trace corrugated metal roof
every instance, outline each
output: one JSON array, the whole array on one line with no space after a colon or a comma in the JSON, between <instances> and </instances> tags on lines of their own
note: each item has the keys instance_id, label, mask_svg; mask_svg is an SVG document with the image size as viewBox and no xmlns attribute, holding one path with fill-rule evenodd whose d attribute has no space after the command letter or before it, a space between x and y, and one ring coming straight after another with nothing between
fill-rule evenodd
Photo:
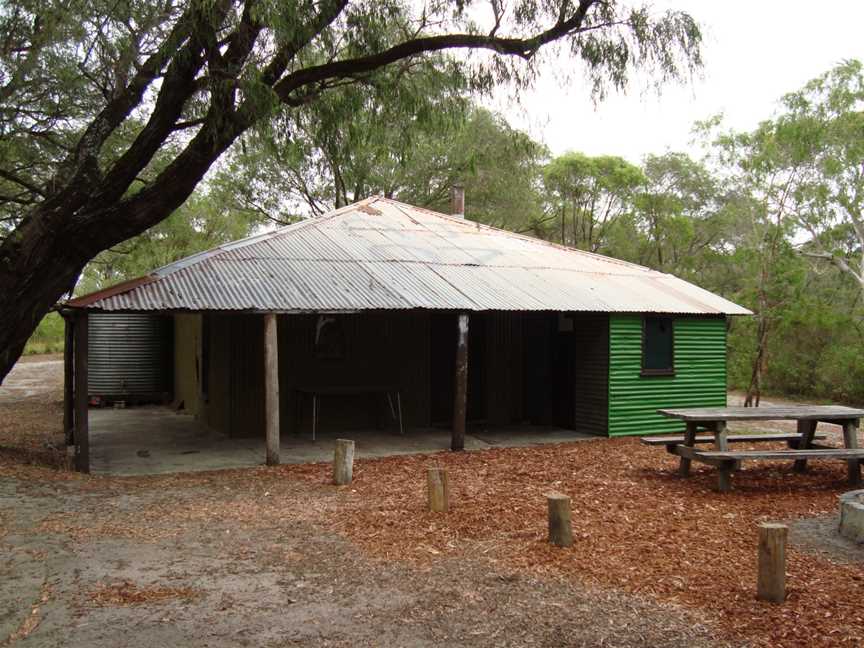
<instances>
[{"instance_id":1,"label":"corrugated metal roof","mask_svg":"<svg viewBox=\"0 0 864 648\"><path fill-rule=\"evenodd\" d=\"M108 311L217 310L294 312L392 309L525 310L686 313L691 314L750 314L747 309L675 277L622 261L569 248L382 198L371 198L316 218L209 250L160 268L147 276L66 302L69 307Z\"/></svg>"}]
</instances>

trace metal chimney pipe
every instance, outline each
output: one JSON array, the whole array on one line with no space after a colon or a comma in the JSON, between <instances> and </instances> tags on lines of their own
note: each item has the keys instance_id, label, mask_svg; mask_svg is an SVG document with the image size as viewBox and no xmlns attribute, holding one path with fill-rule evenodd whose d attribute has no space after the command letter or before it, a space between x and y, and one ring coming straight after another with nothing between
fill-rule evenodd
<instances>
[{"instance_id":1,"label":"metal chimney pipe","mask_svg":"<svg viewBox=\"0 0 864 648\"><path fill-rule=\"evenodd\" d=\"M451 215L458 218L465 218L465 213L464 209L465 205L464 187L461 185L453 185L451 188Z\"/></svg>"}]
</instances>

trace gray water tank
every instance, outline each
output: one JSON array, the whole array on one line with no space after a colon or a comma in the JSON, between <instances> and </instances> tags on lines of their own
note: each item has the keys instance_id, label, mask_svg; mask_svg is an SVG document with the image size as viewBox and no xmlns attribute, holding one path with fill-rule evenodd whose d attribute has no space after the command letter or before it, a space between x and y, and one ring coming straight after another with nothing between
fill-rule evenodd
<instances>
[{"instance_id":1,"label":"gray water tank","mask_svg":"<svg viewBox=\"0 0 864 648\"><path fill-rule=\"evenodd\" d=\"M172 359L173 328L172 317L143 314L122 314L90 313L89 318L89 364L88 391L91 398L97 397L107 402L122 401L133 403L163 403L171 400L173 372Z\"/></svg>"}]
</instances>

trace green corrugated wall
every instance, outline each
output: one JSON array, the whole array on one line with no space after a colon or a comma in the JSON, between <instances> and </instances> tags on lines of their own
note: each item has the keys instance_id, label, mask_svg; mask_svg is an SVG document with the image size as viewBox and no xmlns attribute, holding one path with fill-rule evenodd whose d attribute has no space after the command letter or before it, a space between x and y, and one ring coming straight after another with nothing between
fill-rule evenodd
<instances>
[{"instance_id":1,"label":"green corrugated wall","mask_svg":"<svg viewBox=\"0 0 864 648\"><path fill-rule=\"evenodd\" d=\"M655 411L660 408L726 406L726 324L724 318L676 317L674 327L675 376L641 376L642 315L636 314L610 315L609 322L609 367L608 428L610 436L635 435L676 432L685 429L682 422L660 416Z\"/></svg>"}]
</instances>

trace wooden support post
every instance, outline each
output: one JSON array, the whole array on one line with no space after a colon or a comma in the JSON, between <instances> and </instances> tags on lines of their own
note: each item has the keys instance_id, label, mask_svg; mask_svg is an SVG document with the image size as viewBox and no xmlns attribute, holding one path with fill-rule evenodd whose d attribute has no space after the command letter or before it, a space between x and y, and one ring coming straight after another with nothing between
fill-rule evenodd
<instances>
[{"instance_id":1,"label":"wooden support post","mask_svg":"<svg viewBox=\"0 0 864 648\"><path fill-rule=\"evenodd\" d=\"M64 316L65 335L64 340L64 396L63 429L67 448L74 445L74 363L73 359L74 347L74 324L71 316Z\"/></svg>"},{"instance_id":2,"label":"wooden support post","mask_svg":"<svg viewBox=\"0 0 864 648\"><path fill-rule=\"evenodd\" d=\"M788 529L787 525L764 523L759 526L758 564L757 598L761 600L777 603L785 602L786 588L785 580L786 562L785 552Z\"/></svg>"},{"instance_id":3,"label":"wooden support post","mask_svg":"<svg viewBox=\"0 0 864 648\"><path fill-rule=\"evenodd\" d=\"M801 436L795 449L806 449L811 447L815 433L817 421L809 420L797 420L797 431ZM798 473L804 473L807 469L807 459L799 459L794 462L793 470Z\"/></svg>"},{"instance_id":4,"label":"wooden support post","mask_svg":"<svg viewBox=\"0 0 864 648\"><path fill-rule=\"evenodd\" d=\"M448 475L445 469L436 467L432 467L427 470L428 507L430 511L437 512L445 512L449 511L449 482Z\"/></svg>"},{"instance_id":5,"label":"wooden support post","mask_svg":"<svg viewBox=\"0 0 864 648\"><path fill-rule=\"evenodd\" d=\"M688 421L686 424L686 428L683 446L694 448L697 428L697 422ZM685 477L689 475L691 464L691 459L686 457L682 456L680 460L679 469L679 475Z\"/></svg>"},{"instance_id":6,"label":"wooden support post","mask_svg":"<svg viewBox=\"0 0 864 648\"><path fill-rule=\"evenodd\" d=\"M843 422L843 431L845 448L854 449L859 448L858 439L858 427L859 423L857 419L852 419ZM857 485L861 482L860 465L860 459L852 459L848 461L848 480L851 485Z\"/></svg>"},{"instance_id":7,"label":"wooden support post","mask_svg":"<svg viewBox=\"0 0 864 648\"><path fill-rule=\"evenodd\" d=\"M355 445L354 440L337 439L334 452L333 471L333 480L335 485L345 485L351 483L353 476L353 464Z\"/></svg>"},{"instance_id":8,"label":"wooden support post","mask_svg":"<svg viewBox=\"0 0 864 648\"><path fill-rule=\"evenodd\" d=\"M572 529L572 522L571 499L567 496L560 493L551 493L547 495L548 509L548 539L551 544L562 547L568 547L573 544Z\"/></svg>"},{"instance_id":9,"label":"wooden support post","mask_svg":"<svg viewBox=\"0 0 864 648\"><path fill-rule=\"evenodd\" d=\"M467 408L468 364L468 347L469 317L467 313L459 313L458 318L457 345L456 354L454 390L454 400L451 450L456 451L464 449Z\"/></svg>"},{"instance_id":10,"label":"wooden support post","mask_svg":"<svg viewBox=\"0 0 864 648\"><path fill-rule=\"evenodd\" d=\"M728 451L729 448L728 443L727 425L726 421L717 421L714 425L714 446L717 451ZM721 475L721 481L726 480L725 489L721 483L720 489L723 493L731 489L731 473L725 476ZM733 471L740 470L741 465L741 461L736 461L732 466ZM722 468L726 467L726 463L720 467Z\"/></svg>"},{"instance_id":11,"label":"wooden support post","mask_svg":"<svg viewBox=\"0 0 864 648\"><path fill-rule=\"evenodd\" d=\"M88 317L86 312L77 316L74 326L74 418L75 465L77 471L90 473L89 423L88 413Z\"/></svg>"},{"instance_id":12,"label":"wooden support post","mask_svg":"<svg viewBox=\"0 0 864 648\"><path fill-rule=\"evenodd\" d=\"M266 313L264 317L264 364L266 451L266 465L278 465L280 461L280 431L279 408L279 377L277 317L274 313Z\"/></svg>"},{"instance_id":13,"label":"wooden support post","mask_svg":"<svg viewBox=\"0 0 864 648\"><path fill-rule=\"evenodd\" d=\"M730 461L720 465L718 468L718 486L717 490L722 493L725 493L731 491L731 480L732 472L736 469L739 464L737 461Z\"/></svg>"},{"instance_id":14,"label":"wooden support post","mask_svg":"<svg viewBox=\"0 0 864 648\"><path fill-rule=\"evenodd\" d=\"M725 421L717 421L715 425L715 449L719 451L728 451L727 430L727 426Z\"/></svg>"}]
</instances>

